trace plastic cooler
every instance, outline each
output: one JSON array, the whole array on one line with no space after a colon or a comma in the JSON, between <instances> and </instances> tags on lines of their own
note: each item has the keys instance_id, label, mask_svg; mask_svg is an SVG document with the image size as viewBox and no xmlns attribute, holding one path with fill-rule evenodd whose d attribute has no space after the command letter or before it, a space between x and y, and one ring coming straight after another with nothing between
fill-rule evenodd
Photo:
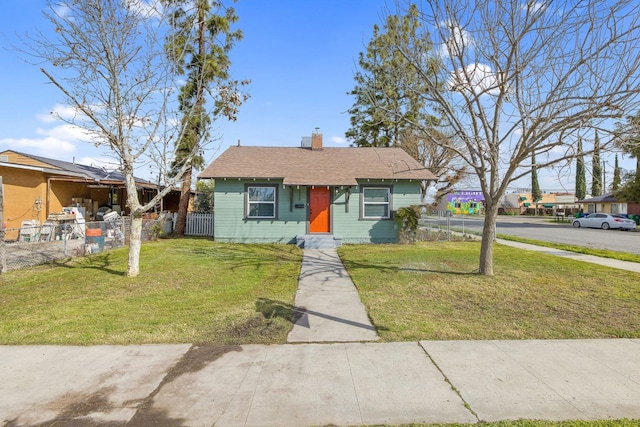
<instances>
[{"instance_id":1,"label":"plastic cooler","mask_svg":"<svg viewBox=\"0 0 640 427\"><path fill-rule=\"evenodd\" d=\"M85 244L90 246L90 253L98 253L104 251L104 245L105 239L102 235L102 230L98 228L91 228L86 230L85 237Z\"/></svg>"}]
</instances>

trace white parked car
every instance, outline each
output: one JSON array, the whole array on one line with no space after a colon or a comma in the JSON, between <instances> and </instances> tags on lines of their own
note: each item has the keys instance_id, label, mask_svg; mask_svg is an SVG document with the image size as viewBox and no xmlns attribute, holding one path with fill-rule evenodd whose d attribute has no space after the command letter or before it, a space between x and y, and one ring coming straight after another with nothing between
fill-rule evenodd
<instances>
[{"instance_id":1,"label":"white parked car","mask_svg":"<svg viewBox=\"0 0 640 427\"><path fill-rule=\"evenodd\" d=\"M618 229L627 230L636 229L636 222L620 215L601 213L592 213L585 217L574 219L572 225L576 228L584 227L591 228L614 229Z\"/></svg>"}]
</instances>

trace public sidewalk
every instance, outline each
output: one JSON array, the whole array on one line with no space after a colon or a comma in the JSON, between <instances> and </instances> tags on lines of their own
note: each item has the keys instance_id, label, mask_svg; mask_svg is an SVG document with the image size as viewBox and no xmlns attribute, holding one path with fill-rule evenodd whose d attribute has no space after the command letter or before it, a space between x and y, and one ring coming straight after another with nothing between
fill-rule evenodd
<instances>
[{"instance_id":1,"label":"public sidewalk","mask_svg":"<svg viewBox=\"0 0 640 427\"><path fill-rule=\"evenodd\" d=\"M296 427L330 425L393 425L411 423L472 423L520 418L550 420L640 418L640 340L507 341L434 341L394 343L360 343L253 345L221 347L170 345L67 347L47 346L0 346L0 418L5 426L65 425L84 426L253 426Z\"/></svg>"},{"instance_id":2,"label":"public sidewalk","mask_svg":"<svg viewBox=\"0 0 640 427\"><path fill-rule=\"evenodd\" d=\"M557 249L518 242L502 239L496 239L497 243L514 247L521 249L545 253L566 258L573 259L579 261L591 263L640 273L640 263L630 262L584 254Z\"/></svg>"}]
</instances>

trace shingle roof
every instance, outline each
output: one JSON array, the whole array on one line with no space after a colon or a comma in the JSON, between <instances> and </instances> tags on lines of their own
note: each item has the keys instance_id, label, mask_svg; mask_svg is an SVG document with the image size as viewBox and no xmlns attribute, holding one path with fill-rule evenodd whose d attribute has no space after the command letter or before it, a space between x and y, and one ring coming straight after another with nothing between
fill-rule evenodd
<instances>
[{"instance_id":1,"label":"shingle roof","mask_svg":"<svg viewBox=\"0 0 640 427\"><path fill-rule=\"evenodd\" d=\"M598 196L597 196L587 199L580 200L575 203L617 203L617 198L612 194L614 193L609 193Z\"/></svg>"},{"instance_id":2,"label":"shingle roof","mask_svg":"<svg viewBox=\"0 0 640 427\"><path fill-rule=\"evenodd\" d=\"M342 148L326 147L320 150L294 147L263 147L235 146L229 148L213 162L200 174L198 178L234 178L283 179L284 185L357 185L356 179L391 179L434 180L438 178L400 148Z\"/></svg>"},{"instance_id":3,"label":"shingle roof","mask_svg":"<svg viewBox=\"0 0 640 427\"><path fill-rule=\"evenodd\" d=\"M12 150L12 152L28 157L43 163L50 164L53 168L46 171L50 173L59 173L62 175L69 172L75 176L80 176L84 178L96 181L111 181L124 182L125 178L124 174L118 170L107 170L103 168L74 163L53 159L15 151ZM153 184L147 180L139 178L135 178L135 181L139 184Z\"/></svg>"}]
</instances>

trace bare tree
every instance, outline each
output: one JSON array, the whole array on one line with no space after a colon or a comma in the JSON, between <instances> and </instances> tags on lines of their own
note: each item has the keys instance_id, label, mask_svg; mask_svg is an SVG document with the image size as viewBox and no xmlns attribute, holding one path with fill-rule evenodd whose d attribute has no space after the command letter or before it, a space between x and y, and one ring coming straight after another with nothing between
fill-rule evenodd
<instances>
[{"instance_id":1,"label":"bare tree","mask_svg":"<svg viewBox=\"0 0 640 427\"><path fill-rule=\"evenodd\" d=\"M499 203L511 183L531 172L531 156L535 153L537 170L568 161L577 155L574 145L579 135L597 129L602 136L613 131L612 121L636 110L638 105L640 53L640 5L634 0L603 2L596 0L545 1L427 0L421 3L420 18L429 33L429 43L397 47L419 72L428 90L424 93L425 101L439 113L454 142L446 145L458 153L474 173L485 198L485 218L479 266L479 273L493 275L493 242ZM442 67L434 70L430 59L431 41L436 47ZM603 151L614 138L600 144ZM437 136L431 137L434 143L440 142Z\"/></svg>"},{"instance_id":2,"label":"bare tree","mask_svg":"<svg viewBox=\"0 0 640 427\"><path fill-rule=\"evenodd\" d=\"M51 37L39 32L27 40L28 52L52 66L41 69L50 82L64 94L64 101L78 113L67 121L86 131L88 140L97 146L104 148L114 158L125 177L127 196L126 203L132 217L127 276L138 276L143 213L153 208L181 179L191 161L186 161L170 180L165 169L175 155L171 154L185 131L185 124L178 113L175 68L167 56L164 45L168 28L160 3L137 0L51 0L44 14L55 31ZM139 200L134 173L144 167L160 168L156 172L160 182L158 194L145 204ZM203 148L203 140L198 140L185 158L199 154Z\"/></svg>"},{"instance_id":3,"label":"bare tree","mask_svg":"<svg viewBox=\"0 0 640 427\"><path fill-rule=\"evenodd\" d=\"M408 129L402 133L399 145L410 155L421 163L430 171L439 178L433 205L438 206L441 200L454 191L455 187L468 178L468 173L466 165L459 157L458 152L451 149L451 145L456 145L459 150L464 148L456 138L452 140L446 135L434 128L430 127L427 132L423 129ZM426 181L422 187L422 196L427 195Z\"/></svg>"}]
</instances>

